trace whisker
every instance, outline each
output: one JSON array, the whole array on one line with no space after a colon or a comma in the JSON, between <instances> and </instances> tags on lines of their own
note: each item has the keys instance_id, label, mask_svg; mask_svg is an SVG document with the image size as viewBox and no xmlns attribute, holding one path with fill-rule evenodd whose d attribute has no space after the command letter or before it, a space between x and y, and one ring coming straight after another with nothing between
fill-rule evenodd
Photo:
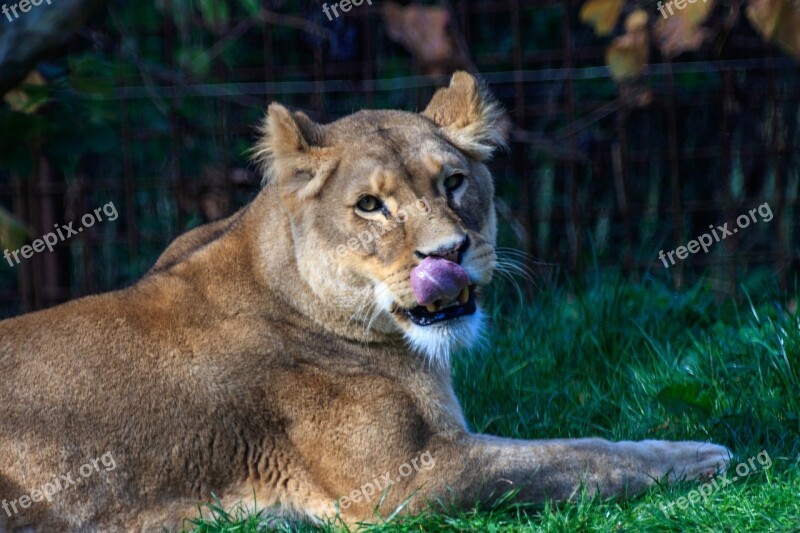
<instances>
[{"instance_id":1,"label":"whisker","mask_svg":"<svg viewBox=\"0 0 800 533\"><path fill-rule=\"evenodd\" d=\"M359 321L358 318L361 314L367 310L370 303L369 298L372 292L373 291L369 290L364 292L358 299L356 304L357 306L356 310L350 317L346 325L347 327L353 321Z\"/></svg>"},{"instance_id":2,"label":"whisker","mask_svg":"<svg viewBox=\"0 0 800 533\"><path fill-rule=\"evenodd\" d=\"M517 274L525 278L525 280L531 283L534 283L534 279L535 273L524 266L507 258L497 258L496 263L497 267L503 268L506 272Z\"/></svg>"},{"instance_id":3,"label":"whisker","mask_svg":"<svg viewBox=\"0 0 800 533\"><path fill-rule=\"evenodd\" d=\"M502 262L509 265L512 265L516 268L528 274L528 275L535 276L535 271L522 260L522 256L517 257L511 256L506 255L501 253L497 257L497 261Z\"/></svg>"},{"instance_id":4,"label":"whisker","mask_svg":"<svg viewBox=\"0 0 800 533\"><path fill-rule=\"evenodd\" d=\"M498 271L504 272L510 276L521 277L529 284L539 289L540 282L548 278L552 281L552 276L543 276L541 272L533 269L530 265L533 264L541 266L558 267L558 263L552 263L534 260L531 255L523 251L517 249L501 247L497 249L497 254L496 267Z\"/></svg>"},{"instance_id":5,"label":"whisker","mask_svg":"<svg viewBox=\"0 0 800 533\"><path fill-rule=\"evenodd\" d=\"M524 295L522 290L513 275L497 267L496 271L499 275L510 282L513 286L517 295L520 305L524 305L525 301Z\"/></svg>"},{"instance_id":6,"label":"whisker","mask_svg":"<svg viewBox=\"0 0 800 533\"><path fill-rule=\"evenodd\" d=\"M373 323L383 310L378 305L381 297L386 293L391 292L391 286L384 283L377 285L377 290L371 303L372 310L369 319L365 324L364 335L365 341L369 333Z\"/></svg>"},{"instance_id":7,"label":"whisker","mask_svg":"<svg viewBox=\"0 0 800 533\"><path fill-rule=\"evenodd\" d=\"M537 259L530 254L521 250L515 248L503 247L499 247L495 249L499 255L515 255L523 259L528 263L542 266L546 266L557 267L559 263L554 263Z\"/></svg>"}]
</instances>

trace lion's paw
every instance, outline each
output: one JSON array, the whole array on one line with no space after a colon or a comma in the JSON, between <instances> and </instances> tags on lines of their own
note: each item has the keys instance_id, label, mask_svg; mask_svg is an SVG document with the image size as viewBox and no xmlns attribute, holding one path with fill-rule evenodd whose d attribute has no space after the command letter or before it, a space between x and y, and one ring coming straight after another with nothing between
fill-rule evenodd
<instances>
[{"instance_id":1,"label":"lion's paw","mask_svg":"<svg viewBox=\"0 0 800 533\"><path fill-rule=\"evenodd\" d=\"M710 443L687 441L658 441L652 440L634 443L644 455L648 468L649 474L659 480L666 480L670 482L710 477L726 470L732 458L731 450L723 446Z\"/></svg>"}]
</instances>

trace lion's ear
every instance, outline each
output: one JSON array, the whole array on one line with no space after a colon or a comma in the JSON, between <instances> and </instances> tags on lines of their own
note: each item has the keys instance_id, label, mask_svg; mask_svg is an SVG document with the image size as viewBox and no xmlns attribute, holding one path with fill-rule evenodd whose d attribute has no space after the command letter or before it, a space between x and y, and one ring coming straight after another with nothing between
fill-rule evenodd
<instances>
[{"instance_id":1,"label":"lion's ear","mask_svg":"<svg viewBox=\"0 0 800 533\"><path fill-rule=\"evenodd\" d=\"M264 178L264 185L276 179L285 191L306 198L317 194L326 180L336 168L338 162L321 144L323 135L322 128L302 112L291 112L280 104L274 103L269 106L268 111L260 130L261 136L253 151L253 159L260 165Z\"/></svg>"},{"instance_id":2,"label":"lion's ear","mask_svg":"<svg viewBox=\"0 0 800 533\"><path fill-rule=\"evenodd\" d=\"M488 159L496 148L506 146L510 123L502 107L491 94L488 89L473 76L467 72L459 71L452 76L450 87L439 89L434 95L428 106L422 114L438 125L451 142L461 149L480 161Z\"/></svg>"}]
</instances>

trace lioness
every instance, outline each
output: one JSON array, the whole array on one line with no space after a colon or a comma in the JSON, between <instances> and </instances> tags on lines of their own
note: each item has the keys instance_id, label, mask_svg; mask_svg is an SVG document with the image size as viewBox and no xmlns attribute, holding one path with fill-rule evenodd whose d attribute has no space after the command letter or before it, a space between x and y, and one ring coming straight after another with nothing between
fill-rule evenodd
<instances>
[{"instance_id":1,"label":"lioness","mask_svg":"<svg viewBox=\"0 0 800 533\"><path fill-rule=\"evenodd\" d=\"M493 276L496 226L492 178L484 162L504 142L505 114L474 76L457 72L448 87L439 90L423 113L365 110L324 126L277 104L270 105L255 153L265 172L265 186L252 203L225 220L198 228L176 239L148 274L128 289L74 301L55 308L0 322L0 530L145 531L181 527L182 519L196 516L198 503L218 497L222 505L312 520L340 515L347 524L375 517L376 504L384 517L408 498L407 512L418 510L434 499L467 506L517 488L520 501L567 500L581 487L604 496L634 494L660 480L712 473L729 462L725 447L697 442L610 442L599 439L520 441L470 433L450 383L449 356L455 348L476 338L481 325L480 292ZM401 206L418 206L399 224L396 219ZM115 468L98 468L97 457L113 457Z\"/></svg>"}]
</instances>

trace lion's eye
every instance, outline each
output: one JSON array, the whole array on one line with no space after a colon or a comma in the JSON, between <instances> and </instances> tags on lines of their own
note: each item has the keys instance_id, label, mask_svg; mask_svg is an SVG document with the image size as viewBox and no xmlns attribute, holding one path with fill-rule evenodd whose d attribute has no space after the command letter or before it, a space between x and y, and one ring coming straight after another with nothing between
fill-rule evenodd
<instances>
[{"instance_id":1,"label":"lion's eye","mask_svg":"<svg viewBox=\"0 0 800 533\"><path fill-rule=\"evenodd\" d=\"M368 213L377 211L382 208L382 203L377 197L367 195L360 198L356 206L360 210Z\"/></svg>"},{"instance_id":2,"label":"lion's eye","mask_svg":"<svg viewBox=\"0 0 800 533\"><path fill-rule=\"evenodd\" d=\"M444 186L447 192L451 193L460 188L464 181L465 177L462 173L457 173L447 177L444 181Z\"/></svg>"}]
</instances>

